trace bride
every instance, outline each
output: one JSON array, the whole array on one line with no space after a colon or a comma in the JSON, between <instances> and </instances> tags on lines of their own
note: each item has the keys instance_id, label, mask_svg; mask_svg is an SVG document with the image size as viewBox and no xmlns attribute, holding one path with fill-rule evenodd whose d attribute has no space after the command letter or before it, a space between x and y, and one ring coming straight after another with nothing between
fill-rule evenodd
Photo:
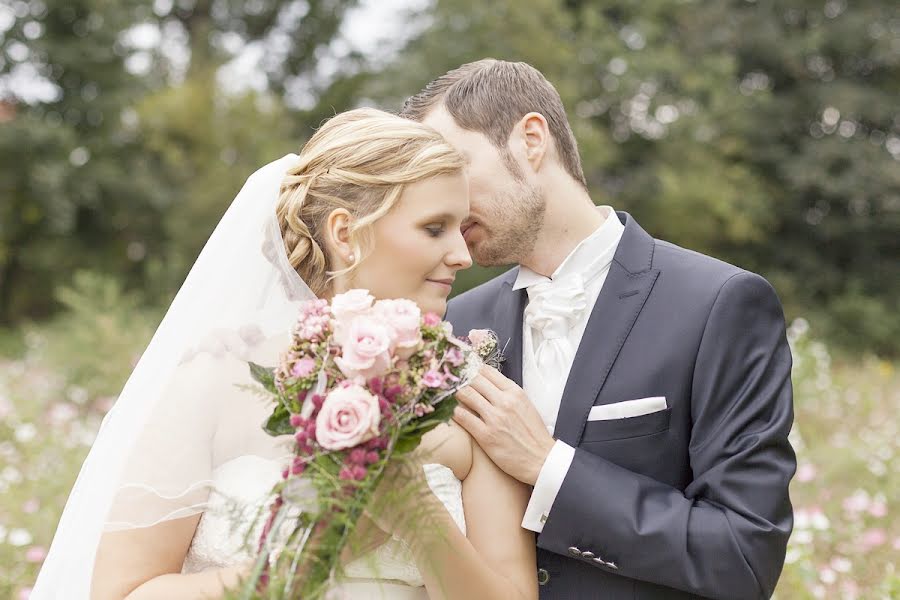
<instances>
[{"instance_id":1,"label":"bride","mask_svg":"<svg viewBox=\"0 0 900 600\"><path fill-rule=\"evenodd\" d=\"M268 436L260 429L270 407L240 384L251 383L246 361L272 365L286 346L299 302L313 297L328 298L354 288L366 288L377 298L410 298L425 312L443 313L456 272L472 264L459 228L469 209L463 158L429 127L372 109L360 109L334 116L318 130L298 156L292 154L267 165L251 176L212 234L104 424L71 493L48 556L33 590L33 600L219 598L249 572L260 520L291 449L281 439ZM411 527L401 515L361 525L365 555L349 558L337 590L350 598L537 598L533 534L520 527L529 490L499 470L461 428L451 423L432 430L422 440L430 461L417 471L429 486L424 505L433 507L432 527Z\"/></svg>"}]
</instances>

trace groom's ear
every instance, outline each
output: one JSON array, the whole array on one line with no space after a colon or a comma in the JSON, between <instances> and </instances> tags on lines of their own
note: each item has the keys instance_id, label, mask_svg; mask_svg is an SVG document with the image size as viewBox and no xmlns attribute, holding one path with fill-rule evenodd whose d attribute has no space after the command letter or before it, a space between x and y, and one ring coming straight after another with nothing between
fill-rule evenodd
<instances>
[{"instance_id":1,"label":"groom's ear","mask_svg":"<svg viewBox=\"0 0 900 600\"><path fill-rule=\"evenodd\" d=\"M521 140L524 146L525 158L535 172L539 170L549 151L551 138L547 121L542 114L535 112L530 112L521 119L519 125L521 132Z\"/></svg>"}]
</instances>

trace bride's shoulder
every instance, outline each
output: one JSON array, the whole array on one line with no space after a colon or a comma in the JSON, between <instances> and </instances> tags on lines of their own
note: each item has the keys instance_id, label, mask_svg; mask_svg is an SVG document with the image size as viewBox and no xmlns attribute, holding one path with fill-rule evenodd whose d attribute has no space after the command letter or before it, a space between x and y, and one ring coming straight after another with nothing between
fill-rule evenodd
<instances>
[{"instance_id":1,"label":"bride's shoulder","mask_svg":"<svg viewBox=\"0 0 900 600\"><path fill-rule=\"evenodd\" d=\"M458 479L463 480L468 474L471 468L473 457L473 440L468 432L451 420L447 423L439 425L424 435L419 449L424 455L427 462L439 463L450 468Z\"/></svg>"}]
</instances>

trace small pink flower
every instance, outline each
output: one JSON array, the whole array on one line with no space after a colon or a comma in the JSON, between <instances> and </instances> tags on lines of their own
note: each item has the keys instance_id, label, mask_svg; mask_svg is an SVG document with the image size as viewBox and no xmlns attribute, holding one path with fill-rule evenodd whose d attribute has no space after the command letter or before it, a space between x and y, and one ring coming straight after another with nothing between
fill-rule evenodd
<instances>
[{"instance_id":1,"label":"small pink flower","mask_svg":"<svg viewBox=\"0 0 900 600\"><path fill-rule=\"evenodd\" d=\"M32 563L39 563L43 562L46 557L47 553L46 549L41 546L32 546L26 551L25 556L25 561Z\"/></svg>"},{"instance_id":2,"label":"small pink flower","mask_svg":"<svg viewBox=\"0 0 900 600\"><path fill-rule=\"evenodd\" d=\"M451 347L446 353L444 358L450 365L455 366L459 366L465 362L465 358L461 350L455 347Z\"/></svg>"},{"instance_id":3,"label":"small pink flower","mask_svg":"<svg viewBox=\"0 0 900 600\"><path fill-rule=\"evenodd\" d=\"M307 377L314 372L316 365L316 360L307 357L303 357L294 363L291 369L291 375L296 378L301 379Z\"/></svg>"},{"instance_id":4,"label":"small pink flower","mask_svg":"<svg viewBox=\"0 0 900 600\"><path fill-rule=\"evenodd\" d=\"M379 454L375 451L371 450L366 453L365 460L366 464L373 464L379 461Z\"/></svg>"},{"instance_id":5,"label":"small pink flower","mask_svg":"<svg viewBox=\"0 0 900 600\"><path fill-rule=\"evenodd\" d=\"M362 448L355 448L349 453L348 457L348 461L353 464L364 464L366 456L366 451Z\"/></svg>"},{"instance_id":6,"label":"small pink flower","mask_svg":"<svg viewBox=\"0 0 900 600\"><path fill-rule=\"evenodd\" d=\"M426 326L434 327L441 323L441 317L435 313L431 312L427 312L423 317L423 321Z\"/></svg>"},{"instance_id":7,"label":"small pink flower","mask_svg":"<svg viewBox=\"0 0 900 600\"><path fill-rule=\"evenodd\" d=\"M354 386L336 388L328 394L316 419L315 425L316 439L321 446L327 450L338 450L358 445L378 435L381 415L377 398L362 387Z\"/></svg>"},{"instance_id":8,"label":"small pink flower","mask_svg":"<svg viewBox=\"0 0 900 600\"><path fill-rule=\"evenodd\" d=\"M22 510L27 514L32 514L36 512L40 509L40 500L33 498L24 502L22 506Z\"/></svg>"},{"instance_id":9,"label":"small pink flower","mask_svg":"<svg viewBox=\"0 0 900 600\"><path fill-rule=\"evenodd\" d=\"M24 587L19 589L18 593L17 600L29 600L32 592L32 587Z\"/></svg>"},{"instance_id":10,"label":"small pink flower","mask_svg":"<svg viewBox=\"0 0 900 600\"><path fill-rule=\"evenodd\" d=\"M432 413L434 411L434 407L432 405L423 403L417 403L414 408L414 414L418 417L423 417L424 415Z\"/></svg>"},{"instance_id":11,"label":"small pink flower","mask_svg":"<svg viewBox=\"0 0 900 600\"><path fill-rule=\"evenodd\" d=\"M364 466L360 465L354 465L351 469L351 471L353 478L359 481L364 480L367 474L367 470Z\"/></svg>"},{"instance_id":12,"label":"small pink flower","mask_svg":"<svg viewBox=\"0 0 900 600\"><path fill-rule=\"evenodd\" d=\"M389 370L391 363L390 349L392 344L392 331L376 318L365 316L357 316L350 324L344 337L340 342L342 352L341 356L335 357L335 362L346 377L354 379L366 379L383 375Z\"/></svg>"},{"instance_id":13,"label":"small pink flower","mask_svg":"<svg viewBox=\"0 0 900 600\"><path fill-rule=\"evenodd\" d=\"M396 347L410 351L417 346L421 340L420 324L421 320L421 311L415 303L406 299L379 300L375 305L375 311L394 333L394 343Z\"/></svg>"},{"instance_id":14,"label":"small pink flower","mask_svg":"<svg viewBox=\"0 0 900 600\"><path fill-rule=\"evenodd\" d=\"M468 338L471 345L475 348L481 345L484 341L488 340L490 335L488 330L482 329L473 329L469 331Z\"/></svg>"},{"instance_id":15,"label":"small pink flower","mask_svg":"<svg viewBox=\"0 0 900 600\"><path fill-rule=\"evenodd\" d=\"M425 387L434 388L439 388L443 386L444 382L444 376L440 372L433 370L428 370L422 377L421 382Z\"/></svg>"}]
</instances>

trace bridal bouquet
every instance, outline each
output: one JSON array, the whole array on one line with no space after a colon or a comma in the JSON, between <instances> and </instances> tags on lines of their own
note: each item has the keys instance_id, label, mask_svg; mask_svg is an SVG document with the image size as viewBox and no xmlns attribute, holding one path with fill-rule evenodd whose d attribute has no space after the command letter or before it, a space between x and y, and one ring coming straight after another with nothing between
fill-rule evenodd
<instances>
[{"instance_id":1,"label":"bridal bouquet","mask_svg":"<svg viewBox=\"0 0 900 600\"><path fill-rule=\"evenodd\" d=\"M258 545L257 565L238 598L300 598L310 600L323 597L339 573L341 554L381 479L387 464L416 449L424 433L449 420L456 404L454 392L474 378L483 362L499 364L500 351L493 332L474 329L466 340L452 337L450 325L434 314L422 315L416 304L405 299L375 301L366 290L351 290L328 301L316 300L303 303L290 346L277 367L267 368L250 363L252 375L274 400L274 410L263 426L271 436L293 435L294 456L278 484Z\"/></svg>"}]
</instances>

